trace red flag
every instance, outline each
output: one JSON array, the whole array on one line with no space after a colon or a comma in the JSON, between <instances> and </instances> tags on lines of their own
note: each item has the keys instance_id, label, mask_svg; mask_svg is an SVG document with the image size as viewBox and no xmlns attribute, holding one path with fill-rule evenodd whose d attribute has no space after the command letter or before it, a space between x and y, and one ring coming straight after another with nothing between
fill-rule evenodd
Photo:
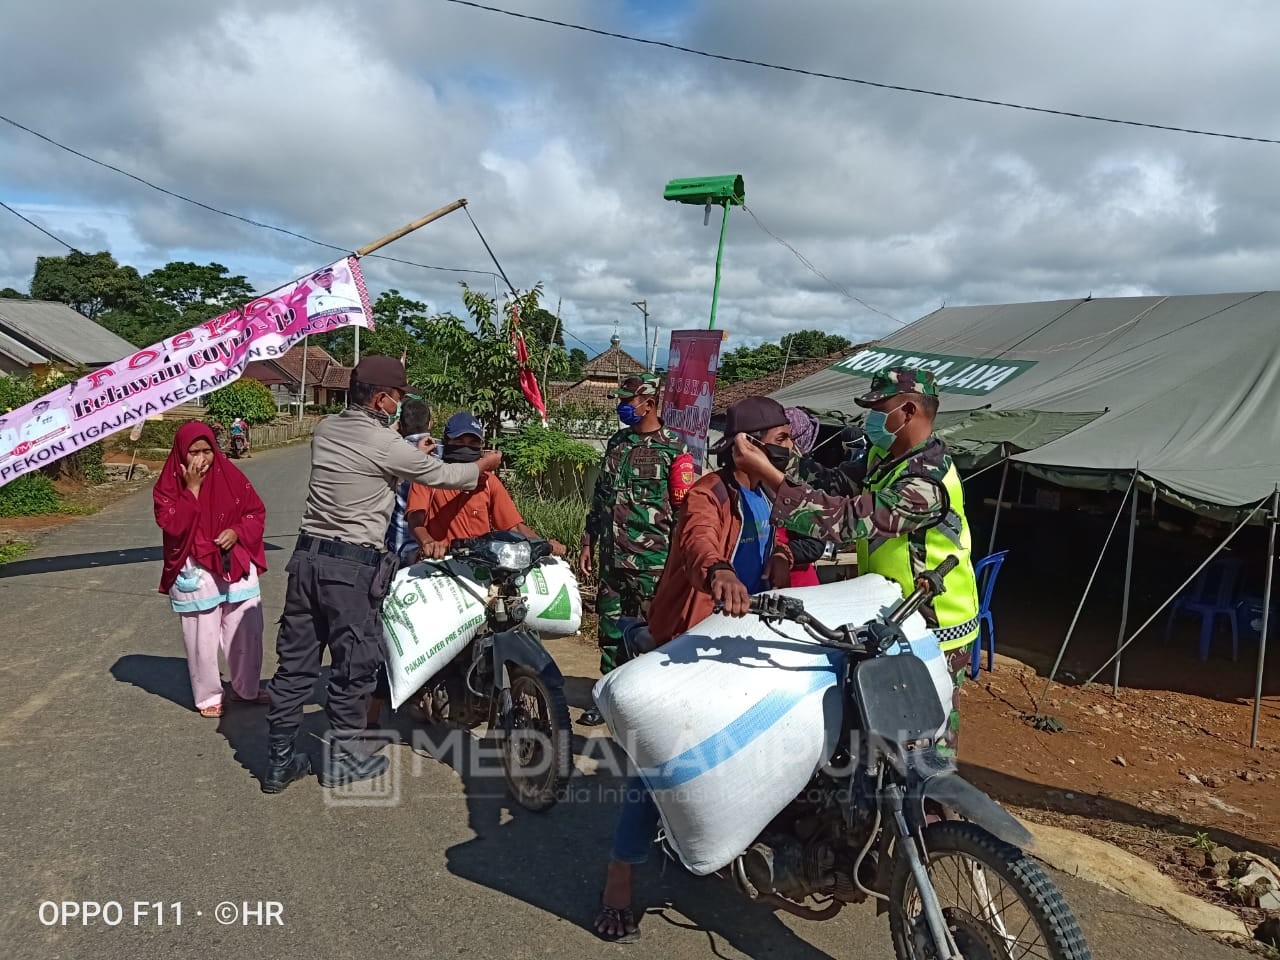
<instances>
[{"instance_id":1,"label":"red flag","mask_svg":"<svg viewBox=\"0 0 1280 960\"><path fill-rule=\"evenodd\" d=\"M512 321L511 334L515 349L517 362L520 366L519 381L522 392L531 405L539 412L543 425L547 426L546 406L534 370L530 367L528 349L523 335L519 329L519 309L518 302L513 302L511 314Z\"/></svg>"}]
</instances>

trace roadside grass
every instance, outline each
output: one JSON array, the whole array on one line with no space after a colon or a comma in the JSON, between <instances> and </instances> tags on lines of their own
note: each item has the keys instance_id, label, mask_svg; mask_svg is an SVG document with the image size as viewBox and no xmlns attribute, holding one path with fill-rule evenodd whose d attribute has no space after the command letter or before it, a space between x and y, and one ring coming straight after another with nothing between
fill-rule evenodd
<instances>
[{"instance_id":1,"label":"roadside grass","mask_svg":"<svg viewBox=\"0 0 1280 960\"><path fill-rule=\"evenodd\" d=\"M0 567L20 559L30 551L33 545L29 542L25 541L14 541L6 543L0 544Z\"/></svg>"}]
</instances>

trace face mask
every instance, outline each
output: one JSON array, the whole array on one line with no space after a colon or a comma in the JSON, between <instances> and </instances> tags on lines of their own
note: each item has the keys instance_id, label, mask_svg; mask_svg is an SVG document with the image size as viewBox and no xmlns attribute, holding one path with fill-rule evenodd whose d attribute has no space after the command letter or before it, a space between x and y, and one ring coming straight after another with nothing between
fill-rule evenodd
<instances>
[{"instance_id":1,"label":"face mask","mask_svg":"<svg viewBox=\"0 0 1280 960\"><path fill-rule=\"evenodd\" d=\"M887 423L889 414L885 412L872 410L866 415L865 424L865 430L867 437L871 444L883 450L888 451L896 440L897 432L888 430Z\"/></svg>"},{"instance_id":2,"label":"face mask","mask_svg":"<svg viewBox=\"0 0 1280 960\"><path fill-rule=\"evenodd\" d=\"M444 443L442 459L448 463L476 463L483 453L481 449L465 445Z\"/></svg>"},{"instance_id":3,"label":"face mask","mask_svg":"<svg viewBox=\"0 0 1280 960\"><path fill-rule=\"evenodd\" d=\"M792 450L788 447L777 444L765 443L763 448L772 466L781 471L785 472L791 461L792 455Z\"/></svg>"},{"instance_id":4,"label":"face mask","mask_svg":"<svg viewBox=\"0 0 1280 960\"><path fill-rule=\"evenodd\" d=\"M400 418L403 405L403 400L397 400L394 413L390 414L386 413L380 406L375 407L375 414L383 423L386 427L394 427L398 422Z\"/></svg>"},{"instance_id":5,"label":"face mask","mask_svg":"<svg viewBox=\"0 0 1280 960\"><path fill-rule=\"evenodd\" d=\"M628 426L634 426L640 423L643 419L643 415L638 413L632 404L622 403L616 407L617 416L621 422Z\"/></svg>"}]
</instances>

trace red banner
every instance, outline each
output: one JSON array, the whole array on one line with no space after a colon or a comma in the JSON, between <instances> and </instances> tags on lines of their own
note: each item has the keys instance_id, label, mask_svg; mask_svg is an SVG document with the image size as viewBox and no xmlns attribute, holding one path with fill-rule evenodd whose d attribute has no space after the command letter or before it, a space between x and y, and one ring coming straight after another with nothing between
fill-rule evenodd
<instances>
[{"instance_id":1,"label":"red banner","mask_svg":"<svg viewBox=\"0 0 1280 960\"><path fill-rule=\"evenodd\" d=\"M723 340L722 331L673 331L671 335L663 416L664 424L682 436L697 466L701 468L704 463L720 347Z\"/></svg>"}]
</instances>

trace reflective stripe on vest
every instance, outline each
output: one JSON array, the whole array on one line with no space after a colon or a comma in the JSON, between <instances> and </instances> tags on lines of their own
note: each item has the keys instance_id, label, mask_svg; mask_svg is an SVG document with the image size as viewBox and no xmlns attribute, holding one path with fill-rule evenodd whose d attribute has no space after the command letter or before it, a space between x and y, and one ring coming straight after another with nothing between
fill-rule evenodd
<instances>
[{"instance_id":1,"label":"reflective stripe on vest","mask_svg":"<svg viewBox=\"0 0 1280 960\"><path fill-rule=\"evenodd\" d=\"M932 604L940 630L976 622L979 609L976 585L970 556L971 548L970 532L964 513L964 501L961 481L954 465L950 465L942 482L949 502L947 512L937 525L897 536L857 541L858 568L860 573L877 573L900 584L905 597L915 589L915 574L911 560L911 543L924 544L926 569L934 569L948 556L955 555L960 562L944 580L945 593L933 599ZM871 481L867 489L874 492L888 488L908 470L909 458L883 476ZM940 641L939 646L945 652L971 644L977 635L976 627L963 636Z\"/></svg>"}]
</instances>

